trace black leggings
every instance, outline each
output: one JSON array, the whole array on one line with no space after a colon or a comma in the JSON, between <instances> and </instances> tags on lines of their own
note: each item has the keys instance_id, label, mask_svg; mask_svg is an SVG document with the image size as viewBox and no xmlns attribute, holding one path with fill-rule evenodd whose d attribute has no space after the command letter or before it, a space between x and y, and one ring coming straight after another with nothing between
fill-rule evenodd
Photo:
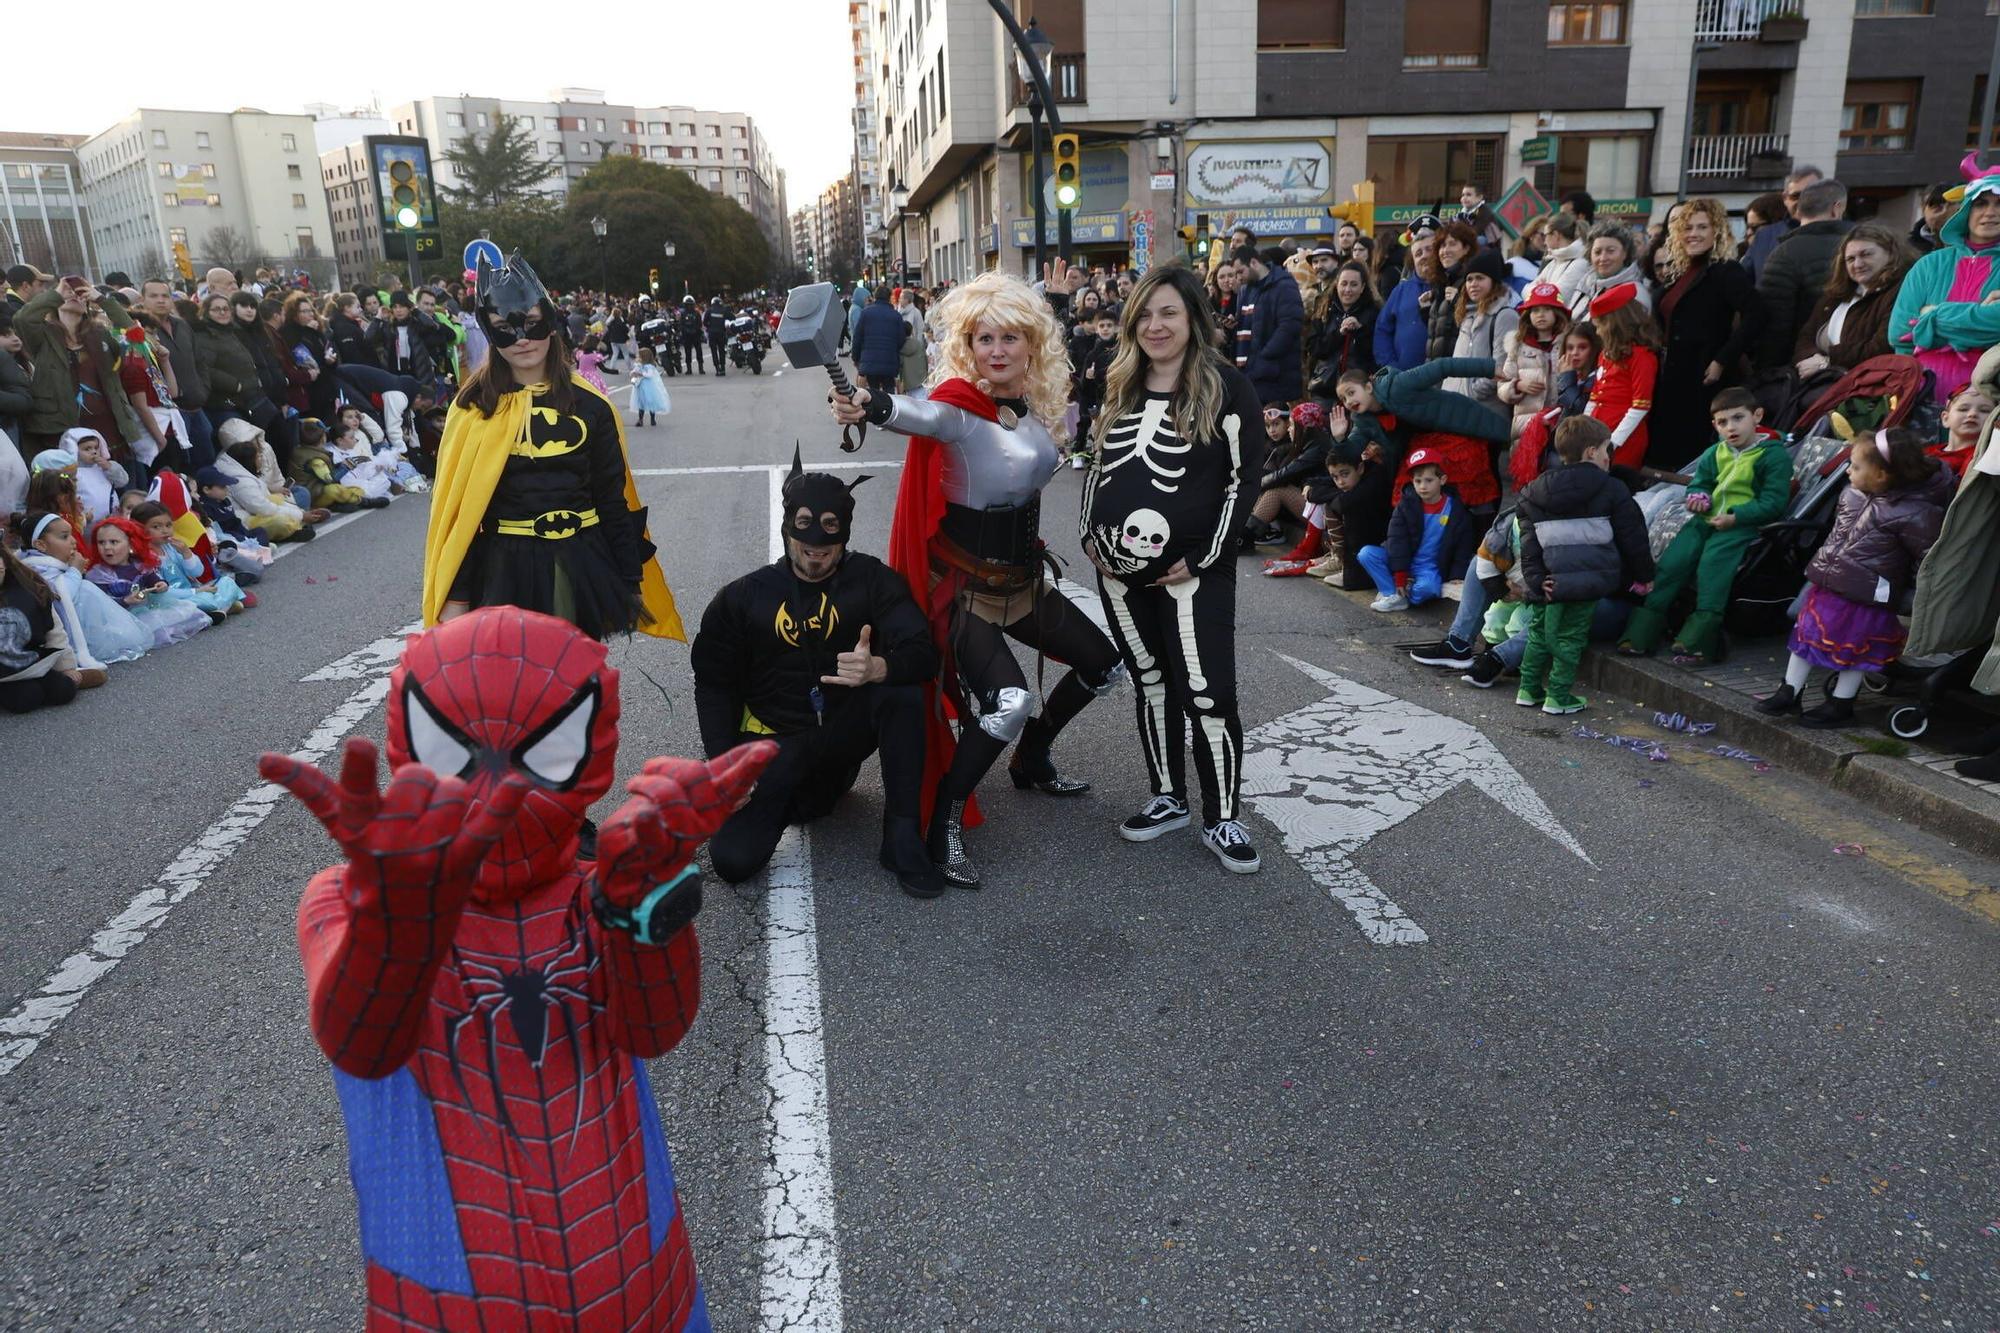
<instances>
[{"instance_id":1,"label":"black leggings","mask_svg":"<svg viewBox=\"0 0 2000 1333\"><path fill-rule=\"evenodd\" d=\"M1043 587L1031 611L1004 628L971 613L962 600L954 608L949 632L963 703L968 696L981 715L994 711L1005 688L1029 689L1029 681L1006 642L1008 637L1068 664L1068 669L1046 697L1042 711L1025 732L1026 743L1045 749L1082 707L1113 684L1120 654L1095 623L1054 587ZM960 801L968 797L1010 741L989 734L964 706L960 707L961 724L954 756L944 782L946 796Z\"/></svg>"},{"instance_id":2,"label":"black leggings","mask_svg":"<svg viewBox=\"0 0 2000 1333\"><path fill-rule=\"evenodd\" d=\"M65 705L74 700L78 692L77 684L60 671L51 671L41 676L19 681L0 682L0 709L17 714L35 711L43 707Z\"/></svg>"},{"instance_id":3,"label":"black leggings","mask_svg":"<svg viewBox=\"0 0 2000 1333\"><path fill-rule=\"evenodd\" d=\"M1099 584L1112 630L1136 686L1138 726L1153 793L1185 799L1185 758L1187 718L1194 717L1204 825L1238 817L1242 751L1242 728L1237 709L1234 612L1236 585L1233 566L1223 563L1179 585L1129 585L1100 575Z\"/></svg>"}]
</instances>

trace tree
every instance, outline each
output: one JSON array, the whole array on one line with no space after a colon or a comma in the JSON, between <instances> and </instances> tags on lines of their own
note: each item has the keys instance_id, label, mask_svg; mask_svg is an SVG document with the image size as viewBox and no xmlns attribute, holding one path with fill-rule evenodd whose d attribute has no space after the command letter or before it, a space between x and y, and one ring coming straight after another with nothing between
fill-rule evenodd
<instances>
[{"instance_id":1,"label":"tree","mask_svg":"<svg viewBox=\"0 0 2000 1333\"><path fill-rule=\"evenodd\" d=\"M503 202L499 207L451 207L440 214L440 237L446 265L455 266L470 241L484 237L492 240L504 254L522 253L545 281L557 281L551 272L545 270L553 239L563 226L564 213L559 202L542 195L529 195Z\"/></svg>"},{"instance_id":2,"label":"tree","mask_svg":"<svg viewBox=\"0 0 2000 1333\"><path fill-rule=\"evenodd\" d=\"M471 132L457 139L444 157L459 174L461 184L440 189L445 201L463 208L497 208L532 194L559 169L556 164L537 156L536 144L525 127L511 117L503 116L497 128L490 132L483 144Z\"/></svg>"},{"instance_id":3,"label":"tree","mask_svg":"<svg viewBox=\"0 0 2000 1333\"><path fill-rule=\"evenodd\" d=\"M213 267L221 267L236 271L253 267L257 252L252 240L227 224L208 229L205 235L203 245L207 263Z\"/></svg>"},{"instance_id":4,"label":"tree","mask_svg":"<svg viewBox=\"0 0 2000 1333\"><path fill-rule=\"evenodd\" d=\"M683 283L698 294L723 290L744 291L766 284L771 276L770 246L753 218L736 203L703 189L687 173L639 158L614 156L598 163L573 187L550 256L551 280L579 286L597 286L599 253L589 219L603 215L609 226L602 257L612 290L621 293L643 291L650 267L665 266L668 286L679 291ZM666 240L676 243L675 259L665 260L661 251Z\"/></svg>"}]
</instances>

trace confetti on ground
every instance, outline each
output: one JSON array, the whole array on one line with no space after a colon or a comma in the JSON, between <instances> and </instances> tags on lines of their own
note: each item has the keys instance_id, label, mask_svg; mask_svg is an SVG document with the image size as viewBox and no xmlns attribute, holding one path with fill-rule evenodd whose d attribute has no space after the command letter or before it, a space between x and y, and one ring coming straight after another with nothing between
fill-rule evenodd
<instances>
[{"instance_id":1,"label":"confetti on ground","mask_svg":"<svg viewBox=\"0 0 2000 1333\"><path fill-rule=\"evenodd\" d=\"M1855 857L1864 857L1868 854L1864 845L1848 843L1834 845L1832 849L1836 855Z\"/></svg>"},{"instance_id":2,"label":"confetti on ground","mask_svg":"<svg viewBox=\"0 0 2000 1333\"><path fill-rule=\"evenodd\" d=\"M1740 761L1752 765L1756 772L1769 772L1769 763L1762 758L1740 748L1724 744L1711 747L1707 752L1722 758Z\"/></svg>"},{"instance_id":3,"label":"confetti on ground","mask_svg":"<svg viewBox=\"0 0 2000 1333\"><path fill-rule=\"evenodd\" d=\"M1655 725L1665 730L1684 733L1691 735L1706 735L1716 730L1717 723L1691 720L1686 714L1678 712L1671 713L1655 712L1652 717Z\"/></svg>"},{"instance_id":4,"label":"confetti on ground","mask_svg":"<svg viewBox=\"0 0 2000 1333\"><path fill-rule=\"evenodd\" d=\"M1666 762L1670 760L1670 755L1665 745L1642 737L1631 737L1603 733L1585 725L1578 725L1572 728L1572 735L1580 739L1596 740L1615 747L1629 750L1646 758L1652 762Z\"/></svg>"}]
</instances>

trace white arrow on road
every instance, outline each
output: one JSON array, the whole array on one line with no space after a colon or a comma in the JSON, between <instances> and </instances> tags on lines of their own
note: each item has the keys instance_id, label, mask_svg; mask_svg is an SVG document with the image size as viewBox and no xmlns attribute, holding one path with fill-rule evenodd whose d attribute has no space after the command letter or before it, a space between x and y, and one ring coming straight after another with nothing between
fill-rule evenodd
<instances>
[{"instance_id":1,"label":"white arrow on road","mask_svg":"<svg viewBox=\"0 0 2000 1333\"><path fill-rule=\"evenodd\" d=\"M1241 789L1256 812L1280 829L1286 850L1351 913L1365 937L1377 945L1427 942L1428 934L1358 868L1351 859L1366 843L1467 782L1588 864L1594 864L1534 790L1485 735L1472 725L1360 684L1284 654L1276 654L1329 690L1327 698L1258 727L1246 735Z\"/></svg>"}]
</instances>

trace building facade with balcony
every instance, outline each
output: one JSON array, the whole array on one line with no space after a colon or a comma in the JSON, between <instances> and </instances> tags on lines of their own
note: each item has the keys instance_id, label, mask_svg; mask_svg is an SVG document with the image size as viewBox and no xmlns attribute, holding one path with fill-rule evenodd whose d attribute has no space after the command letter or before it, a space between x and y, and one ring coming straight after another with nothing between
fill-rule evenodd
<instances>
[{"instance_id":1,"label":"building facade with balcony","mask_svg":"<svg viewBox=\"0 0 2000 1333\"><path fill-rule=\"evenodd\" d=\"M6 266L25 263L56 275L80 273L95 279L103 276L95 257L76 148L85 139L80 135L0 132L0 252Z\"/></svg>"},{"instance_id":2,"label":"building facade with balcony","mask_svg":"<svg viewBox=\"0 0 2000 1333\"><path fill-rule=\"evenodd\" d=\"M1646 220L1686 192L1718 195L1737 211L1803 162L1837 173L1856 193L1855 209L1906 222L1923 185L1950 178L1975 135L1994 23L1987 0L1692 0L1676 5L1623 0L1055 0L1016 1L1055 45L1049 73L1063 126L1085 137L1084 202L1075 218L1076 251L1096 261L1143 263L1159 256L1178 225L1247 223L1261 235L1312 238L1333 230L1329 208L1372 184L1378 229L1455 201L1468 180L1520 218L1579 189L1596 197L1601 215ZM984 0L877 0L883 197L907 189L907 213L886 220L930 280L955 279L997 264L1024 273L1034 239L1025 96L1004 32Z\"/></svg>"},{"instance_id":3,"label":"building facade with balcony","mask_svg":"<svg viewBox=\"0 0 2000 1333\"><path fill-rule=\"evenodd\" d=\"M76 149L98 262L107 270L123 270L136 279L169 273L176 244L185 246L196 274L213 265L241 270L265 262L306 270L319 285L335 279L330 213L316 155L312 117L244 109L222 112L142 109L81 143Z\"/></svg>"},{"instance_id":4,"label":"building facade with balcony","mask_svg":"<svg viewBox=\"0 0 2000 1333\"><path fill-rule=\"evenodd\" d=\"M611 155L638 157L684 171L706 189L734 200L757 220L776 259L782 261L789 244L781 182L770 148L750 115L673 106L647 107L607 103L603 90L564 87L540 102L468 97L428 97L394 107L388 112L395 133L422 137L429 143L439 185L450 189L460 182L447 157L453 146L467 135L485 136L511 120L557 170L536 188L558 200L598 162Z\"/></svg>"}]
</instances>

